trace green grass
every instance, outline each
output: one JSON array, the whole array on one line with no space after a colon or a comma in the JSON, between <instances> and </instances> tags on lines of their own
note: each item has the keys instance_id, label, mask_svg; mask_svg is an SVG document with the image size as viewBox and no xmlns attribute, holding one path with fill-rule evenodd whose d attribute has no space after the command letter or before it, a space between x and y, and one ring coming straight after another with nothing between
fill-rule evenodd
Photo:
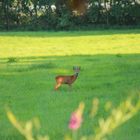
<instances>
[{"instance_id":1,"label":"green grass","mask_svg":"<svg viewBox=\"0 0 140 140\"><path fill-rule=\"evenodd\" d=\"M0 33L0 131L0 139L5 140L22 140L24 139L9 122L6 116L5 110L5 106L9 106L15 114L19 120L26 121L36 116L40 119L42 126L42 133L48 134L52 140L62 140L65 133L69 133L68 124L71 112L76 109L80 101L84 101L86 104L86 108L84 114L85 119L81 131L83 135L92 133L93 127L97 126L97 117L107 116L104 107L104 106L107 101L112 101L115 107L128 96L135 93L136 90L139 90L140 84L140 30L119 30L121 31L112 30L108 31L76 32L59 32L55 33L53 32L49 33L43 32L18 32ZM140 140L140 129L139 125L140 121L139 114L132 119L114 131L112 135L108 137L111 140ZM58 74L73 74L72 67L75 65L81 66L81 72L71 91L65 85L61 87L59 91L55 93L54 88L55 82L54 77ZM93 97L99 98L100 102L100 109L95 120L90 120L88 116L91 106Z\"/></svg>"},{"instance_id":2,"label":"green grass","mask_svg":"<svg viewBox=\"0 0 140 140\"><path fill-rule=\"evenodd\" d=\"M118 53L125 54L139 53L140 51L139 45L140 43L140 30L120 31L122 30L118 31L109 31L81 32L58 32L56 33L52 32L48 33L44 32L26 32L22 33L22 32L0 33L0 57L4 58L7 57L27 57L36 56L34 57L43 56L50 56L55 55L53 56L78 55L85 55L106 54L114 54Z\"/></svg>"}]
</instances>

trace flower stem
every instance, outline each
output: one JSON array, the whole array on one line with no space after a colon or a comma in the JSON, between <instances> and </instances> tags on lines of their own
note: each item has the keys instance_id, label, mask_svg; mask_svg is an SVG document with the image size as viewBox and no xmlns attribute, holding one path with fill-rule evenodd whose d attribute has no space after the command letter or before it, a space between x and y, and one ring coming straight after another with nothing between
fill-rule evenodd
<instances>
[{"instance_id":1,"label":"flower stem","mask_svg":"<svg viewBox=\"0 0 140 140\"><path fill-rule=\"evenodd\" d=\"M78 140L78 135L77 131L73 131L72 134L72 139L74 140Z\"/></svg>"}]
</instances>

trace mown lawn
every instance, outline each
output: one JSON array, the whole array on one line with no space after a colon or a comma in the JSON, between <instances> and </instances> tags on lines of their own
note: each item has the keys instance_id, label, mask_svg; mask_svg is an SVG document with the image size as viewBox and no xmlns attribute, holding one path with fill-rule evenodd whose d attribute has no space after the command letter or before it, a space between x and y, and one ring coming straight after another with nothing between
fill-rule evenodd
<instances>
[{"instance_id":1,"label":"mown lawn","mask_svg":"<svg viewBox=\"0 0 140 140\"><path fill-rule=\"evenodd\" d=\"M65 134L70 133L68 129L68 124L71 112L76 109L80 101L84 101L86 105L86 110L85 108L83 126L80 131L80 135L87 135L93 133L93 127L96 128L98 123L97 121L100 117L107 116L104 105L107 101L111 101L115 107L128 96L135 94L135 92L139 90L140 84L140 30L104 30L106 31L76 32L49 32L51 33L43 32L7 32L9 33L1 32L0 35L0 140L22 140L24 139L12 125L11 125L6 116L5 109L6 106L10 107L19 120L26 121L34 117L38 117L41 122L41 133L49 135L51 140L62 140ZM114 131L108 138L111 140L140 140L140 112L132 119ZM58 74L73 74L72 67L76 65L81 66L81 71L77 80L74 84L71 91L66 85L62 86L58 92L54 91L55 82L54 77ZM91 108L92 99L96 97L100 100L100 109L94 120L90 120L88 116Z\"/></svg>"}]
</instances>

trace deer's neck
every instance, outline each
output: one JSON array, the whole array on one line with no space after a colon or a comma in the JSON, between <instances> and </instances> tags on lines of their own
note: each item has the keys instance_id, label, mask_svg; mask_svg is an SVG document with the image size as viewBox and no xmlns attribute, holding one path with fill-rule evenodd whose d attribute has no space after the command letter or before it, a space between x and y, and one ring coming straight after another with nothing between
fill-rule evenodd
<instances>
[{"instance_id":1,"label":"deer's neck","mask_svg":"<svg viewBox=\"0 0 140 140\"><path fill-rule=\"evenodd\" d=\"M74 75L77 79L79 73L75 73Z\"/></svg>"}]
</instances>

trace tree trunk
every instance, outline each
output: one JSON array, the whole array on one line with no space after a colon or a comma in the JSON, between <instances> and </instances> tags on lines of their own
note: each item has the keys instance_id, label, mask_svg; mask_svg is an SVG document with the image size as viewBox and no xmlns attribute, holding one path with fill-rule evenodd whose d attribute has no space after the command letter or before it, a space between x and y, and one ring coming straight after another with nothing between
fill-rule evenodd
<instances>
[{"instance_id":1,"label":"tree trunk","mask_svg":"<svg viewBox=\"0 0 140 140\"><path fill-rule=\"evenodd\" d=\"M109 15L107 7L107 0L104 0L104 4L106 17L106 24L108 27L109 23Z\"/></svg>"},{"instance_id":2,"label":"tree trunk","mask_svg":"<svg viewBox=\"0 0 140 140\"><path fill-rule=\"evenodd\" d=\"M6 30L9 30L9 14L8 16L9 12L9 0L6 0L5 4L4 2L4 12L5 18Z\"/></svg>"}]
</instances>

